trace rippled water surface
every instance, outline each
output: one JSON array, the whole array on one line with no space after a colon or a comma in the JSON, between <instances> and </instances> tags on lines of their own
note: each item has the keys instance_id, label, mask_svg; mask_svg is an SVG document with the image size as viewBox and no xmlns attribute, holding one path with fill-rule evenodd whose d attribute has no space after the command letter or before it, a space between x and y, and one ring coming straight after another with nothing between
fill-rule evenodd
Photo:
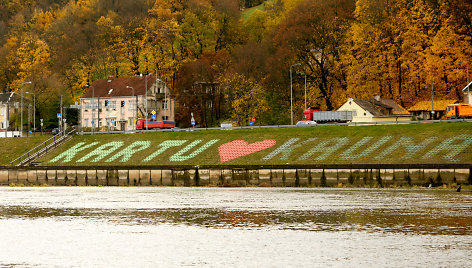
<instances>
[{"instance_id":1,"label":"rippled water surface","mask_svg":"<svg viewBox=\"0 0 472 268\"><path fill-rule=\"evenodd\" d=\"M81 187L14 188L0 188L0 267L323 267L327 266L368 267L472 267L472 193L441 190L303 189L273 188L126 188Z\"/></svg>"}]
</instances>

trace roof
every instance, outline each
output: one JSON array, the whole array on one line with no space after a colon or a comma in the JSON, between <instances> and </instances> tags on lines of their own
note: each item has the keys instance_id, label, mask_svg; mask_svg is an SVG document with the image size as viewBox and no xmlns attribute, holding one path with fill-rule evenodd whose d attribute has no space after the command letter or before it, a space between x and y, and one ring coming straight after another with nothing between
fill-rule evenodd
<instances>
[{"instance_id":1,"label":"roof","mask_svg":"<svg viewBox=\"0 0 472 268\"><path fill-rule=\"evenodd\" d=\"M380 117L396 115L399 116L409 116L409 112L404 108L391 99L378 98L378 99L373 98L371 99L352 99L357 104L363 109L369 112L375 117ZM392 114L386 114L384 110L391 110Z\"/></svg>"},{"instance_id":2,"label":"roof","mask_svg":"<svg viewBox=\"0 0 472 268\"><path fill-rule=\"evenodd\" d=\"M467 83L469 84L465 86L462 90L464 92L467 90L471 91L470 90L471 85L472 87L472 82L469 82L471 83Z\"/></svg>"},{"instance_id":3,"label":"roof","mask_svg":"<svg viewBox=\"0 0 472 268\"><path fill-rule=\"evenodd\" d=\"M409 111L432 111L432 102L430 101L421 101L409 108ZM457 103L459 101L453 100L434 100L434 110L437 111L441 111L446 110L447 106L451 104Z\"/></svg>"},{"instance_id":4,"label":"roof","mask_svg":"<svg viewBox=\"0 0 472 268\"><path fill-rule=\"evenodd\" d=\"M93 82L82 97L82 98L103 97L133 96L133 90L134 88L134 96L145 95L146 81L147 78L147 88L149 89L156 80L156 76L137 76L135 77L119 78L115 78L111 77L107 79L100 79ZM132 88L125 88L128 86Z\"/></svg>"},{"instance_id":5,"label":"roof","mask_svg":"<svg viewBox=\"0 0 472 268\"><path fill-rule=\"evenodd\" d=\"M15 92L12 92L8 93L1 93L0 96L0 102L4 103L11 102L19 102L21 97L16 93ZM24 101L28 101L28 99L26 98L24 98Z\"/></svg>"}]
</instances>

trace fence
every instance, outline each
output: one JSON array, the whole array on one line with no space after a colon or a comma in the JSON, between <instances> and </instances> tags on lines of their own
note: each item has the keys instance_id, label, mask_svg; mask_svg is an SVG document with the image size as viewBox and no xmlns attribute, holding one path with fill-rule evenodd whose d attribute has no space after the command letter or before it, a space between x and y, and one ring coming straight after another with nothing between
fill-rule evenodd
<instances>
[{"instance_id":1,"label":"fence","mask_svg":"<svg viewBox=\"0 0 472 268\"><path fill-rule=\"evenodd\" d=\"M472 122L472 119L456 119L452 120L433 120L411 121L403 121L381 122L362 122L340 123L333 123L321 124L306 126L287 125L255 126L221 127L197 128L182 128L162 129L140 130L133 130L119 131L121 130L110 131L88 132L80 131L77 133L81 135L102 134L115 134L124 133L129 134L133 133L150 132L170 132L195 131L218 130L247 129L270 128L277 128L300 127L309 127L332 126L363 126L386 125L393 125L418 124L441 123L468 122Z\"/></svg>"}]
</instances>

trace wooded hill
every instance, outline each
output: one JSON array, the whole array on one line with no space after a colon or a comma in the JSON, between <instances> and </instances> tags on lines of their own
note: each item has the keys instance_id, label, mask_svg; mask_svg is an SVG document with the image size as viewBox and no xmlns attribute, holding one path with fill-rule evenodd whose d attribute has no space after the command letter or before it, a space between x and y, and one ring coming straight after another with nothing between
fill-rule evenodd
<instances>
[{"instance_id":1,"label":"wooded hill","mask_svg":"<svg viewBox=\"0 0 472 268\"><path fill-rule=\"evenodd\" d=\"M250 8L263 1L209 0L139 0L127 1L105 0L0 0L0 88L18 91L23 81L32 81L27 90L37 94L37 118L50 119L50 124L54 124L60 95L64 95L67 102L77 101L84 91L87 83L110 76L123 77L144 74L156 74L166 82L177 100L177 120L188 125L191 111L200 126L211 126L225 120L231 120L245 126L251 117L256 117L256 124L284 124L290 121L290 66L293 70L294 114L299 120L304 104L304 88L306 75L308 105L330 110L337 108L348 98L369 98L376 94L393 99L407 107L420 100L430 99L432 85L436 99L462 99L461 89L466 85L468 65L472 58L472 5L471 1L455 0L279 0L266 1L255 10Z\"/></svg>"}]
</instances>

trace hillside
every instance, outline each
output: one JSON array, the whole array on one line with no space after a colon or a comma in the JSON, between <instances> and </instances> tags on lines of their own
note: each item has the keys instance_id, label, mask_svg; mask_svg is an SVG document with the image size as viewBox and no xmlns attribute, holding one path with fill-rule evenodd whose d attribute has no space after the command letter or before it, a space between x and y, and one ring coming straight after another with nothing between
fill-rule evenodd
<instances>
[{"instance_id":1,"label":"hillside","mask_svg":"<svg viewBox=\"0 0 472 268\"><path fill-rule=\"evenodd\" d=\"M163 132L128 134L79 135L40 160L44 166L115 166L119 165L132 166L189 165L248 165L281 164L387 163L394 164L417 163L461 163L472 164L472 123L440 123L434 124L390 125L380 126L322 126L303 128L286 128L223 130L184 132Z\"/></svg>"},{"instance_id":2,"label":"hillside","mask_svg":"<svg viewBox=\"0 0 472 268\"><path fill-rule=\"evenodd\" d=\"M0 141L2 144L0 147L0 165L6 165L29 150L40 144L53 136L49 135L44 135L42 136L29 137L15 138L1 138Z\"/></svg>"},{"instance_id":3,"label":"hillside","mask_svg":"<svg viewBox=\"0 0 472 268\"><path fill-rule=\"evenodd\" d=\"M443 100L464 101L462 90L469 80L467 75L472 56L472 26L472 1L440 1L270 0L221 1L203 0L180 1L170 0L144 0L126 1L104 0L43 0L38 1L0 1L0 91L29 92L27 99L35 101L36 125L43 119L45 129L55 129L61 100L64 108L79 101L90 84L100 79L133 77L139 75L153 75L165 82L175 100L176 121L186 126L190 125L192 113L197 124L203 127L211 127L227 120L246 125L249 118L255 117L261 125L281 125L290 123L290 114L286 112L293 106L295 120L299 120L305 105L334 111L350 98L368 99L375 95L393 99L407 108L420 101L430 100L433 92L434 101ZM19 128L20 122L11 116L10 128Z\"/></svg>"}]
</instances>

